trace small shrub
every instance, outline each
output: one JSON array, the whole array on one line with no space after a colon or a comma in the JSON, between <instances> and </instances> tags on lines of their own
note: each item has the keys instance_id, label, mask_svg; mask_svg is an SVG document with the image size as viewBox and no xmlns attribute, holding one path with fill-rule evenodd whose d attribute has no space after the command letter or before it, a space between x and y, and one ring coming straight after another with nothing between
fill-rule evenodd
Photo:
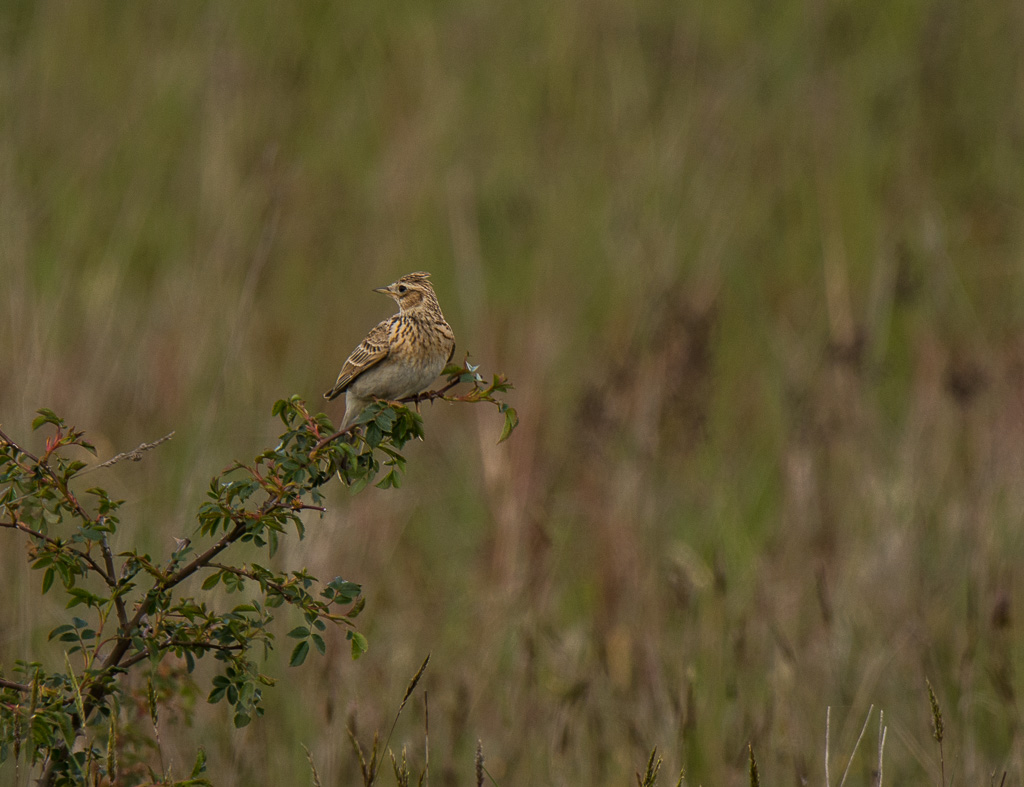
<instances>
[{"instance_id":1,"label":"small shrub","mask_svg":"<svg viewBox=\"0 0 1024 787\"><path fill-rule=\"evenodd\" d=\"M121 676L148 668L146 705L156 730L160 707L192 690L190 676L198 661L210 657L217 666L206 701L230 703L235 726L243 727L264 713L263 692L276 681L259 670L258 659L276 644L270 625L282 608L292 616L290 666L301 666L312 649L325 654L324 632L328 626L344 627L355 659L369 646L354 624L364 605L360 585L339 576L323 582L303 568L278 571L260 563L239 563L234 546L249 542L270 560L287 534L305 535L304 511L323 511L322 487L335 476L357 492L373 481L379 488L398 487L406 461L400 452L407 441L424 436L421 417L400 403L378 402L365 409L352 433L337 432L325 414L312 415L298 396L276 402L272 410L286 428L277 445L246 463L236 463L213 477L192 538L178 540L171 554L158 558L117 538L122 503L98 485L80 490L86 464L69 456L77 448L96 453L83 434L50 410L41 410L31 426L50 429L43 451L36 456L0 430L0 528L28 536L30 568L41 573L40 592L64 594L66 619L50 631L48 641L62 663L57 669L45 668L43 659L15 662L8 676L0 663L0 761L39 771L41 785L117 782L119 758L144 763L147 750L135 731L119 733L119 709L130 702ZM447 368L448 385L419 399L494 403L506 418L500 440L506 439L518 421L514 410L494 397L511 387L501 376L486 384L475 368L466 364ZM169 680L155 669L171 653L186 665ZM205 756L201 751L185 784L204 784ZM171 783L172 776L147 766L149 782ZM460 397L448 393L461 382L471 385ZM241 603L222 602L245 590L250 592ZM203 577L198 589L185 584L195 574ZM227 593L213 595L219 585Z\"/></svg>"}]
</instances>

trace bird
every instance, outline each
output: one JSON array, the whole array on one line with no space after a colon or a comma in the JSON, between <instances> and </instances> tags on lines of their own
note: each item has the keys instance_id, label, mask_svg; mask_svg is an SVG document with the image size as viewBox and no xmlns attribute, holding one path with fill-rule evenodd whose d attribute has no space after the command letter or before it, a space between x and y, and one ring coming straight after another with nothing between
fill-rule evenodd
<instances>
[{"instance_id":1,"label":"bird","mask_svg":"<svg viewBox=\"0 0 1024 787\"><path fill-rule=\"evenodd\" d=\"M396 300L399 311L373 328L347 358L333 387L324 394L325 399L332 400L345 393L346 410L338 431L347 431L367 406L375 400L397 400L420 394L435 380L454 354L455 344L454 332L445 319L429 279L430 273L420 271L403 276L389 286L373 289Z\"/></svg>"}]
</instances>

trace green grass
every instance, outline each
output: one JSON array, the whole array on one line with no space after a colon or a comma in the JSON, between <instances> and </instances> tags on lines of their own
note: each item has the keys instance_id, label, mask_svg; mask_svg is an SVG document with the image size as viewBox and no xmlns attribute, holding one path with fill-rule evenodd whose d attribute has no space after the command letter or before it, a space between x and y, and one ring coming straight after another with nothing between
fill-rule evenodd
<instances>
[{"instance_id":1,"label":"green grass","mask_svg":"<svg viewBox=\"0 0 1024 787\"><path fill-rule=\"evenodd\" d=\"M0 18L0 423L20 435L37 407L51 407L91 434L104 458L175 430L175 438L137 464L118 465L104 482L126 499L125 526L158 553L187 531L210 475L275 439L270 404L294 392L316 401L355 342L391 305L368 291L412 270L430 270L462 351L514 380L522 427L497 449L498 417L427 405L427 443L411 448L408 480L399 492L333 493L328 514L290 554L318 575L344 574L366 587L369 654L353 664L341 639L272 692L266 719L236 733L221 708L197 704L193 726L167 730L163 740L187 771L196 741L207 741L215 784L295 783L309 778L304 742L324 783L354 783L358 769L344 727L353 712L364 735L388 727L409 677L429 651L432 780L450 769L469 784L478 738L498 784L628 784L656 745L668 776L685 767L686 784L750 784L749 742L765 783L823 779L825 707L832 706L832 751L850 752L869 705L886 712L885 784L940 782L925 676L944 710L946 782L986 783L992 772L1024 780L1018 695L1021 670L1021 371L1024 289L1023 18L1012 1L962 9L931 3L622 4L601 0L588 4L393 3L312 7L7 3ZM2 559L0 665L30 654L48 630L13 540ZM413 697L391 744L420 756L422 714ZM876 753L863 744L847 783L869 784Z\"/></svg>"}]
</instances>

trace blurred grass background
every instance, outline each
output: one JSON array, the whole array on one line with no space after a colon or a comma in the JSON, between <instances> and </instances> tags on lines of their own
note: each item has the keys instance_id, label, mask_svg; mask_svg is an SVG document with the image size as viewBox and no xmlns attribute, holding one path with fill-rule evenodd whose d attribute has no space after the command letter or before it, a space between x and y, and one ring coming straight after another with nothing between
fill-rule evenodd
<instances>
[{"instance_id":1,"label":"blurred grass background","mask_svg":"<svg viewBox=\"0 0 1024 787\"><path fill-rule=\"evenodd\" d=\"M748 741L771 784L823 780L825 707L832 706L832 776L848 754L870 703L886 712L885 783L939 782L924 678L933 683L946 718L946 773L964 784L1024 780L1021 728L1024 378L1024 8L1010 0L971 5L938 0L678 4L667 2L288 4L79 3L7 1L0 12L0 423L24 439L35 408L49 406L89 433L104 458L175 430L175 438L138 464L116 466L100 481L127 500L122 537L164 555L190 529L210 475L273 441L272 401L297 392L315 405L352 347L392 305L369 291L413 270L430 270L462 354L511 377L523 426L498 448L499 416L470 408L425 407L427 442L413 447L401 491L331 492L329 512L281 560L365 584L370 653L353 663L342 638L299 671L277 664L266 718L235 732L226 708L197 702L192 726L166 721L164 753L182 775L198 742L206 743L217 785L306 783L305 742L325 783L356 783L357 765L344 731L353 718L363 740L389 725L407 682L428 651L432 783L469 784L477 738L499 784L628 784L654 744L687 784L745 784ZM21 548L8 538L0 590L0 663L36 654L58 614L40 601ZM422 699L391 741L422 757ZM867 745L852 767L853 783L869 784L874 757Z\"/></svg>"}]
</instances>

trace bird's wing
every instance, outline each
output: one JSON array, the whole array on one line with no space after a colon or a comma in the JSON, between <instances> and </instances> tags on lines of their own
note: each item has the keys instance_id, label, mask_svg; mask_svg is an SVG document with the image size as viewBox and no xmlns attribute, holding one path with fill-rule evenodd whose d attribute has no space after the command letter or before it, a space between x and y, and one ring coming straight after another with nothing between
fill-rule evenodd
<instances>
[{"instance_id":1,"label":"bird's wing","mask_svg":"<svg viewBox=\"0 0 1024 787\"><path fill-rule=\"evenodd\" d=\"M345 362L335 384L331 390L324 394L325 398L330 400L335 398L345 391L358 376L384 359L389 354L391 325L395 317L380 322L353 351Z\"/></svg>"}]
</instances>

